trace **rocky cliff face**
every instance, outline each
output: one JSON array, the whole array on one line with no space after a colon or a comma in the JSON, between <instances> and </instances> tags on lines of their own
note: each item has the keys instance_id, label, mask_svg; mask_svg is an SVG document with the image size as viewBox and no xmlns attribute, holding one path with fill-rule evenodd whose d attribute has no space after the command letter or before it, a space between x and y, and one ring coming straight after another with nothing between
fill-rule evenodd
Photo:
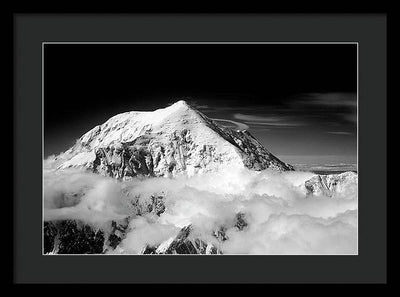
<instances>
[{"instance_id":1,"label":"rocky cliff face","mask_svg":"<svg viewBox=\"0 0 400 297\"><path fill-rule=\"evenodd\" d=\"M119 179L128 180L136 176L174 176L181 173L192 175L204 172L216 171L222 166L239 167L245 167L255 170L262 170L268 168L279 170L293 170L292 166L281 161L272 154L247 131L234 131L221 126L190 106L184 101L179 101L169 107L151 112L128 112L114 116L102 125L97 126L82 136L72 148L61 154L56 159L59 169L74 167L82 167L102 175L109 176Z\"/></svg>"},{"instance_id":2,"label":"rocky cliff face","mask_svg":"<svg viewBox=\"0 0 400 297\"><path fill-rule=\"evenodd\" d=\"M143 249L142 254L220 254L222 253L214 244L205 242L204 240L197 238L191 237L192 227L193 226L189 225L181 229L177 236L169 239L157 246L147 246Z\"/></svg>"},{"instance_id":3,"label":"rocky cliff face","mask_svg":"<svg viewBox=\"0 0 400 297\"><path fill-rule=\"evenodd\" d=\"M193 232L193 226L189 225L182 228L176 237L173 237L163 242L157 246L147 246L143 249L142 254L224 254L218 246L219 243L229 239L226 234L228 229L234 228L238 231L241 231L248 226L244 213L239 212L233 219L232 222L228 222L227 224L219 226L211 235L215 238L214 242L207 241L201 238L197 237L195 232Z\"/></svg>"},{"instance_id":4,"label":"rocky cliff face","mask_svg":"<svg viewBox=\"0 0 400 297\"><path fill-rule=\"evenodd\" d=\"M44 233L43 252L46 254L101 254L114 249L121 241L125 237L129 222L128 216L125 220L118 221L112 221L102 228L96 228L81 221L75 220L61 220L44 222Z\"/></svg>"},{"instance_id":5,"label":"rocky cliff face","mask_svg":"<svg viewBox=\"0 0 400 297\"><path fill-rule=\"evenodd\" d=\"M61 220L44 222L44 254L103 254L115 250L130 230L129 225L130 217L127 217L123 220L110 222L101 228L97 228L78 220ZM184 226L177 235L155 246L146 245L139 254L220 254L224 253L218 247L218 242L222 242L229 239L226 235L226 231L232 227L241 232L247 225L244 213L238 213L232 222L218 227L211 235L215 238L214 242L207 241L198 236L193 231L193 225ZM158 207L149 205L136 213L139 215L153 213L157 215L161 215L165 208L162 202L158 202Z\"/></svg>"},{"instance_id":6,"label":"rocky cliff face","mask_svg":"<svg viewBox=\"0 0 400 297\"><path fill-rule=\"evenodd\" d=\"M131 230L129 224L132 218L139 216L151 215L160 216L165 212L165 199L168 199L165 193L151 195L148 199L132 201L131 210L131 214L124 219L110 221L100 227L95 227L92 225L79 220L66 219L49 221L44 222L44 254L102 254L114 251ZM154 246L147 245L142 249L141 254L221 254L223 253L219 248L217 244L229 239L226 234L228 230L233 229L240 231L244 230L248 225L245 214L240 212L229 221L224 224L217 227L208 237L214 238L213 242L206 240L200 235L195 232L194 227L190 224L182 228L176 236L172 237L158 245Z\"/></svg>"}]
</instances>

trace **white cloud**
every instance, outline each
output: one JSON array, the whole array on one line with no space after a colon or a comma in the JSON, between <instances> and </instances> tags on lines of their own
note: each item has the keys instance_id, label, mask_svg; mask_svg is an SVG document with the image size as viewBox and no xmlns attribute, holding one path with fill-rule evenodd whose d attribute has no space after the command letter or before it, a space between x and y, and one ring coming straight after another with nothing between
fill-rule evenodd
<instances>
[{"instance_id":1,"label":"white cloud","mask_svg":"<svg viewBox=\"0 0 400 297\"><path fill-rule=\"evenodd\" d=\"M160 224L154 221L150 218L144 217L138 217L131 220L129 225L130 231L120 245L120 249L126 253L130 253L135 254L140 253L146 245L155 246L160 244L164 241L172 237L176 236L180 229L172 225Z\"/></svg>"},{"instance_id":2,"label":"white cloud","mask_svg":"<svg viewBox=\"0 0 400 297\"><path fill-rule=\"evenodd\" d=\"M266 221L259 224L250 225L250 229L244 233L233 229L228 232L230 240L224 242L224 250L229 251L234 254L238 253L274 254L354 254L357 244L357 228L354 224L356 216L356 211L350 211L332 218L327 219L298 214L289 215L284 213L276 214L272 214Z\"/></svg>"},{"instance_id":3,"label":"white cloud","mask_svg":"<svg viewBox=\"0 0 400 297\"><path fill-rule=\"evenodd\" d=\"M305 193L304 182L315 174L307 172L293 172L279 173L268 170L257 172L248 170L236 171L230 170L191 177L183 176L174 179L166 178L137 179L122 182L90 173L76 170L66 170L60 171L46 170L44 176L45 220L72 218L85 221L99 226L108 220L122 218L132 212L131 202L139 197L140 202L145 202L154 193L165 193L165 211L160 217L153 215L142 217L133 216L127 236L121 243L117 251L124 253L138 253L147 244L156 245L176 235L182 227L190 223L194 226L194 233L205 240L217 243L211 232L223 224L228 226L238 212L244 212L248 227L241 231L231 228L227 230L228 240L218 244L225 254L245 253L266 254L310 254L357 253L357 193L353 191L346 192L334 198L322 197L306 197Z\"/></svg>"}]
</instances>

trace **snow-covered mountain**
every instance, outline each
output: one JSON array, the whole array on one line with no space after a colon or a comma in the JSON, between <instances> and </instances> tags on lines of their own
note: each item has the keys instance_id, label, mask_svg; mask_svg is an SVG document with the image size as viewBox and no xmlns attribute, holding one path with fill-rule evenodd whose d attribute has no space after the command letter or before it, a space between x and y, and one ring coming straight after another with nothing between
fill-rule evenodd
<instances>
[{"instance_id":1,"label":"snow-covered mountain","mask_svg":"<svg viewBox=\"0 0 400 297\"><path fill-rule=\"evenodd\" d=\"M315 196L324 195L330 197L335 195L339 195L344 192L348 192L353 189L353 193L357 191L358 179L358 174L352 171L348 171L340 174L316 175L310 179L305 182L305 187L307 191L307 195L317 195Z\"/></svg>"},{"instance_id":2,"label":"snow-covered mountain","mask_svg":"<svg viewBox=\"0 0 400 297\"><path fill-rule=\"evenodd\" d=\"M83 167L99 174L125 180L138 176L174 176L180 173L185 173L191 176L198 173L217 171L221 166L227 166L241 168L245 167L257 171L269 168L283 171L294 170L292 166L283 162L272 154L246 130L234 131L218 124L182 100L168 107L150 112L139 112L135 111L118 114L101 125L95 127L81 137L74 146L56 157L56 163L59 169L74 167Z\"/></svg>"},{"instance_id":3,"label":"snow-covered mountain","mask_svg":"<svg viewBox=\"0 0 400 297\"><path fill-rule=\"evenodd\" d=\"M263 230L273 234L276 228L267 225L274 224L274 220L283 220L279 225L291 216L290 227L296 220L306 220L309 227L310 216L297 216L291 204L298 196L307 199L306 207L314 201L321 207L320 198L334 203L326 206L331 212L331 205L346 203L347 208L353 201L342 201L344 197L350 200L357 197L358 174L351 171L339 174L320 175L312 173L286 172L295 170L292 166L281 161L271 153L247 131L234 131L220 125L183 101L179 101L170 106L150 112L128 112L116 115L101 125L95 127L78 139L75 145L55 158L52 168L45 177L45 197L48 202L45 214L43 246L45 254L77 254L128 253L132 252L131 235L148 226L151 238L155 236L155 230L165 230L166 226L173 227L175 231L157 241L145 241L134 253L149 254L224 254L232 241L240 245L257 235L264 248L269 246L263 243L266 239ZM226 190L221 180L230 178L231 169L239 169L233 183L243 181L244 190L239 193ZM186 183L182 196L176 188L176 180ZM170 179L132 179L137 176L156 177L177 177ZM272 215L268 213L275 208L281 212L287 209L288 215ZM154 180L166 182L160 186L143 184ZM260 215L259 208L264 210L272 219L264 222L264 212ZM95 213L101 224L86 219ZM209 183L212 175L211 185L204 187L194 185L190 180L195 180L200 185ZM134 241L147 236L147 231L134 236ZM139 218L146 218L143 226L134 221ZM186 174L192 178L178 177L181 173ZM216 191L213 183L224 190ZM86 170L62 170L68 168L77 168ZM210 222L210 228L205 233L203 229L207 227ZM298 212L302 213L304 207L298 207ZM260 171L269 168L276 171ZM222 214L226 219L219 221ZM299 225L299 230L303 230L303 225Z\"/></svg>"}]
</instances>

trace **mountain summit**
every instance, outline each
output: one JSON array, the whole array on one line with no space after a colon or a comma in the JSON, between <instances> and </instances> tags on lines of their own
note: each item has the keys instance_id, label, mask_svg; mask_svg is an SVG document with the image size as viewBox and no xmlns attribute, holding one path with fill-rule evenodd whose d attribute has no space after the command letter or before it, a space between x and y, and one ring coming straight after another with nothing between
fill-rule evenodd
<instances>
[{"instance_id":1,"label":"mountain summit","mask_svg":"<svg viewBox=\"0 0 400 297\"><path fill-rule=\"evenodd\" d=\"M218 124L184 101L180 100L170 106L150 112L144 112L132 111L119 114L111 118L101 125L95 127L79 138L74 146L55 158L59 169L74 167L86 168L96 173L125 180L137 176L174 176L180 173L191 175L204 172L215 171L225 166L239 168L245 167L254 170L262 170L268 168L279 170L293 170L292 166L281 161L271 153L247 131L234 131Z\"/></svg>"}]
</instances>

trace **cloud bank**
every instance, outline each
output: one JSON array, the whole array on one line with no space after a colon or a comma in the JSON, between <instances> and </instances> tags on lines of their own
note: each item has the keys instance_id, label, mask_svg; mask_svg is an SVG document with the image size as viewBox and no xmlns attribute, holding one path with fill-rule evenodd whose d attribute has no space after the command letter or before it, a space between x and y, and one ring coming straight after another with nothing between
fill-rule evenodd
<instances>
[{"instance_id":1,"label":"cloud bank","mask_svg":"<svg viewBox=\"0 0 400 297\"><path fill-rule=\"evenodd\" d=\"M212 242L225 254L357 254L357 193L354 189L343 192L332 198L321 196L308 197L303 183L315 174L307 172L286 172L282 173L266 170L258 172L248 170L236 171L229 170L192 177L137 179L122 182L109 178L78 170L69 170L55 171L51 169L45 169L44 178L44 198L45 220L66 219L77 219L101 228L107 221L120 219L132 215L127 235L113 253L138 253L147 245L157 245L177 235L182 227L192 224L194 235L208 242ZM144 202L149 199L151 194L165 194L165 211L159 216L151 214L140 216L133 215L133 202L137 200ZM247 225L242 231L232 227L232 222L238 212L244 213ZM226 226L228 240L221 242L212 236L213 232L222 226Z\"/></svg>"}]
</instances>

